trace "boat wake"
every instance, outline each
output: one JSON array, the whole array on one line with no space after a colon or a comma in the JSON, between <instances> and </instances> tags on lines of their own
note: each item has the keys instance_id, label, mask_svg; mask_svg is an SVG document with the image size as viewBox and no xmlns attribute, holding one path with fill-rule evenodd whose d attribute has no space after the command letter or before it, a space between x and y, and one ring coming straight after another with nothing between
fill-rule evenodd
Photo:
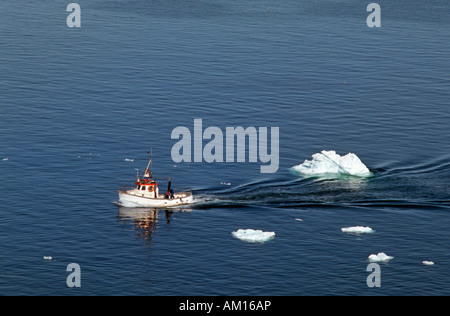
<instances>
[{"instance_id":1,"label":"boat wake","mask_svg":"<svg viewBox=\"0 0 450 316\"><path fill-rule=\"evenodd\" d=\"M213 187L196 191L197 202L194 208L263 208L335 208L339 209L343 207L410 210L418 209L429 210L450 210L450 204L448 189L448 180L441 174L448 174L449 166L448 159L442 158L436 161L424 163L418 168L413 170L413 166L396 169L392 166L369 170L355 154L340 156L333 152L324 151L319 154L314 154L313 159L289 169L290 174L280 174L255 181L238 184L234 180L232 186L222 187Z\"/></svg>"},{"instance_id":2,"label":"boat wake","mask_svg":"<svg viewBox=\"0 0 450 316\"><path fill-rule=\"evenodd\" d=\"M293 209L304 208L340 208L345 207L387 209L399 209L449 210L450 206L446 178L441 175L448 173L449 167L448 159L443 158L422 164L417 169L412 166L407 166L400 169L387 165L369 170L356 155L352 154L341 156L332 151L322 151L303 163L288 169L289 172L279 173L239 184L235 178L232 182L217 182L217 185L202 187L193 190L193 200L191 204L182 206L191 210L218 208L224 209L231 208L256 208L260 209L273 208ZM119 202L119 206L137 207L135 205L124 205ZM426 173L426 177L421 176Z\"/></svg>"}]
</instances>

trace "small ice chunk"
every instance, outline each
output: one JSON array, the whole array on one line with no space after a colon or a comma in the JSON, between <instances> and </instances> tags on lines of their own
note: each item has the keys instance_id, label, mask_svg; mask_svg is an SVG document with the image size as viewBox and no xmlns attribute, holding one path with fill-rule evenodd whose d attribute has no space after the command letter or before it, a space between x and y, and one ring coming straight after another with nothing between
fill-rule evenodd
<instances>
[{"instance_id":1,"label":"small ice chunk","mask_svg":"<svg viewBox=\"0 0 450 316\"><path fill-rule=\"evenodd\" d=\"M300 218L295 218L296 221L304 221Z\"/></svg>"},{"instance_id":2,"label":"small ice chunk","mask_svg":"<svg viewBox=\"0 0 450 316\"><path fill-rule=\"evenodd\" d=\"M232 184L229 182L220 182L220 184L225 185L231 186L230 185Z\"/></svg>"},{"instance_id":3,"label":"small ice chunk","mask_svg":"<svg viewBox=\"0 0 450 316\"><path fill-rule=\"evenodd\" d=\"M374 262L387 262L393 259L394 257L386 255L384 252L382 252L375 255L376 254L372 254L368 257L369 261Z\"/></svg>"},{"instance_id":4,"label":"small ice chunk","mask_svg":"<svg viewBox=\"0 0 450 316\"><path fill-rule=\"evenodd\" d=\"M126 158L125 157L124 161L129 162L134 162L134 159Z\"/></svg>"},{"instance_id":5,"label":"small ice chunk","mask_svg":"<svg viewBox=\"0 0 450 316\"><path fill-rule=\"evenodd\" d=\"M357 234L366 233L372 233L376 231L371 228L372 227L358 226L352 226L354 227L349 227L341 228L341 231L347 233Z\"/></svg>"},{"instance_id":6,"label":"small ice chunk","mask_svg":"<svg viewBox=\"0 0 450 316\"><path fill-rule=\"evenodd\" d=\"M3 158L3 161L8 161L9 158L5 157L7 158Z\"/></svg>"},{"instance_id":7,"label":"small ice chunk","mask_svg":"<svg viewBox=\"0 0 450 316\"><path fill-rule=\"evenodd\" d=\"M44 256L43 259L46 260L51 260L54 259L50 256Z\"/></svg>"},{"instance_id":8,"label":"small ice chunk","mask_svg":"<svg viewBox=\"0 0 450 316\"><path fill-rule=\"evenodd\" d=\"M273 239L275 236L275 232L265 232L261 230L245 229L238 229L238 230L231 233L234 237L244 241L251 242L264 242Z\"/></svg>"},{"instance_id":9,"label":"small ice chunk","mask_svg":"<svg viewBox=\"0 0 450 316\"><path fill-rule=\"evenodd\" d=\"M432 261L422 261L422 264L430 266L430 265L434 265L434 262Z\"/></svg>"}]
</instances>

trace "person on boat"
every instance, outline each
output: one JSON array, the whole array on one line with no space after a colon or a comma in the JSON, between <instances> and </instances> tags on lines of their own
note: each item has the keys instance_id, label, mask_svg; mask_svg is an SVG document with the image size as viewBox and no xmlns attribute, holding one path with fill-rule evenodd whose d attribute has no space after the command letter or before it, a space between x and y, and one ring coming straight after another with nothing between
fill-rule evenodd
<instances>
[{"instance_id":1,"label":"person on boat","mask_svg":"<svg viewBox=\"0 0 450 316\"><path fill-rule=\"evenodd\" d=\"M173 199L174 195L174 191L173 190L171 187L171 180L169 179L167 192L166 193L166 198L169 199Z\"/></svg>"},{"instance_id":2,"label":"person on boat","mask_svg":"<svg viewBox=\"0 0 450 316\"><path fill-rule=\"evenodd\" d=\"M173 189L169 189L166 193L165 195L166 199L173 199L174 197L174 193Z\"/></svg>"}]
</instances>

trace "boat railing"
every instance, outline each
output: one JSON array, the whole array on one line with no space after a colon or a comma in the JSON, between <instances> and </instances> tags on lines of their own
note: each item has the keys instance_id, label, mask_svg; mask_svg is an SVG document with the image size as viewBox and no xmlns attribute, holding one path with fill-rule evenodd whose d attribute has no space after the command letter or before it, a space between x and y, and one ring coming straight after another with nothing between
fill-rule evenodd
<instances>
[{"instance_id":1,"label":"boat railing","mask_svg":"<svg viewBox=\"0 0 450 316\"><path fill-rule=\"evenodd\" d=\"M127 190L131 190L135 188L134 186L132 187L125 185L121 185L119 191L122 192L126 192Z\"/></svg>"},{"instance_id":2,"label":"boat railing","mask_svg":"<svg viewBox=\"0 0 450 316\"><path fill-rule=\"evenodd\" d=\"M178 195L186 195L188 196L192 194L192 189L188 188L186 189L182 189L174 188L175 194ZM135 189L137 187L133 186L121 185L119 191L120 192L126 192L126 191ZM163 193L159 193L163 195L165 194Z\"/></svg>"}]
</instances>

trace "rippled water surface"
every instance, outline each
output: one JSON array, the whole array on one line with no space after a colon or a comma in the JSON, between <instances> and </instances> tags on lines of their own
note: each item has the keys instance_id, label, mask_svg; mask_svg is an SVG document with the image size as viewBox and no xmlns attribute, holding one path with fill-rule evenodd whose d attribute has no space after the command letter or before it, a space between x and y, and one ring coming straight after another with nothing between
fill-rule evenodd
<instances>
[{"instance_id":1,"label":"rippled water surface","mask_svg":"<svg viewBox=\"0 0 450 316\"><path fill-rule=\"evenodd\" d=\"M450 185L449 30L448 1L379 1L382 12L382 27L372 29L366 26L366 5L354 0L330 1L168 1L118 0L78 1L82 9L82 28L66 27L66 5L47 1L1 1L0 7L0 295L449 295L450 289L449 263ZM171 130L184 125L193 133L195 119L201 117L204 129L208 127L279 127L279 167L277 173L260 173L261 163L173 162ZM132 184L137 170L145 168L150 148L153 152L153 175L172 178L175 189L192 189L199 203L177 210L132 209L116 206L118 188ZM373 173L373 177L303 177L291 169L322 150L335 150L338 154L355 153ZM383 252L395 258L381 265L381 288L369 288L366 283L368 255ZM276 232L275 238L265 243L248 243L233 237L231 233L242 227ZM81 288L67 288L67 264L78 263L81 268ZM341 227L371 226L375 233L355 235L342 233ZM421 263L426 259L436 263L431 267Z\"/></svg>"}]
</instances>

